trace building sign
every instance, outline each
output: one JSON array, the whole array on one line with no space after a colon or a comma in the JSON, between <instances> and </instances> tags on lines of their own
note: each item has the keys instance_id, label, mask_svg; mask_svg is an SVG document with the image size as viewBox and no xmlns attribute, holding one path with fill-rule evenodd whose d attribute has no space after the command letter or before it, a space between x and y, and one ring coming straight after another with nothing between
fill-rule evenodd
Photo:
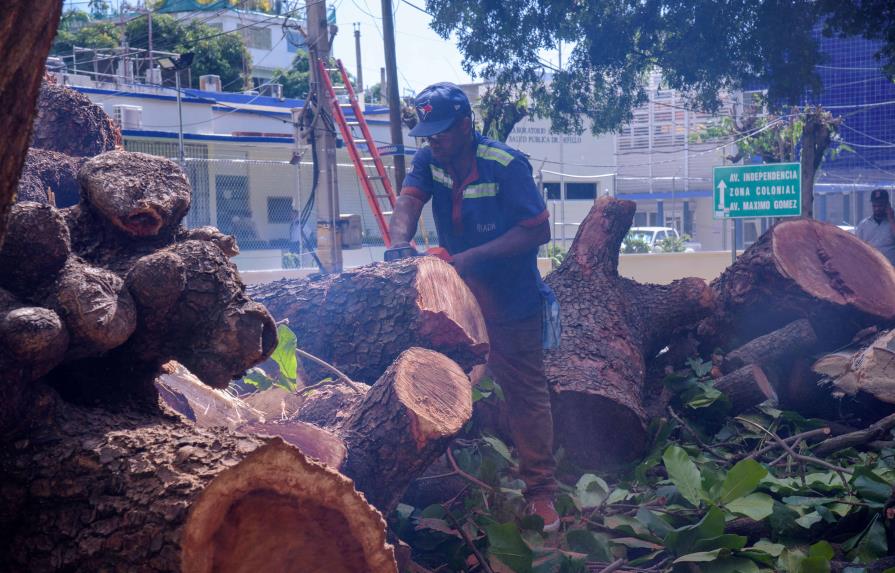
<instances>
[{"instance_id":1,"label":"building sign","mask_svg":"<svg viewBox=\"0 0 895 573\"><path fill-rule=\"evenodd\" d=\"M714 167L713 172L714 206L714 218L788 217L801 215L801 172L799 163L780 163L733 166Z\"/></svg>"}]
</instances>

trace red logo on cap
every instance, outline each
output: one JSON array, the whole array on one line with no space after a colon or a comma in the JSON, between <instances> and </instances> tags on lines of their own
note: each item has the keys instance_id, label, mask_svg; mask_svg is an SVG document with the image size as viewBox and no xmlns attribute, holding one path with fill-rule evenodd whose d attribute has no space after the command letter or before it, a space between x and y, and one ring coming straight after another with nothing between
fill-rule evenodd
<instances>
[{"instance_id":1,"label":"red logo on cap","mask_svg":"<svg viewBox=\"0 0 895 573\"><path fill-rule=\"evenodd\" d=\"M425 104L418 106L418 112L420 116L421 120L425 121L430 113L432 112L433 108L430 103L426 102Z\"/></svg>"}]
</instances>

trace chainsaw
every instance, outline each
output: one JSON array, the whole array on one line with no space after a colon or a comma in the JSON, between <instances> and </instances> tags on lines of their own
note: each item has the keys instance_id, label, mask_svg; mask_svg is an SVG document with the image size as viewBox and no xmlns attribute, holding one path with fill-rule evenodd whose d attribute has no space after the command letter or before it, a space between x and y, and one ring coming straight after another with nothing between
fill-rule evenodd
<instances>
[{"instance_id":1,"label":"chainsaw","mask_svg":"<svg viewBox=\"0 0 895 573\"><path fill-rule=\"evenodd\" d=\"M403 245L405 246L392 247L385 250L384 255L384 261L391 262L410 257L423 256L435 256L449 263L452 263L452 258L448 251L442 247L432 247L421 253L416 250L412 245Z\"/></svg>"}]
</instances>

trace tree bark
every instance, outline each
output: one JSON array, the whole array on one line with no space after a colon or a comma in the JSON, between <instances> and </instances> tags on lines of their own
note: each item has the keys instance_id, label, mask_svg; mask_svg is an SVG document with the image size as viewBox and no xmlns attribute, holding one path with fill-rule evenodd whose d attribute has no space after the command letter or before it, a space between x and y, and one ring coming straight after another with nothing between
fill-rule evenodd
<instances>
[{"instance_id":1,"label":"tree bark","mask_svg":"<svg viewBox=\"0 0 895 573\"><path fill-rule=\"evenodd\" d=\"M348 448L348 455L342 471L354 480L359 490L363 491L372 504L387 514L395 507L409 483L445 452L450 442L472 415L471 384L468 377L458 365L444 355L423 348L411 348L401 354L356 406L340 432Z\"/></svg>"},{"instance_id":2,"label":"tree bark","mask_svg":"<svg viewBox=\"0 0 895 573\"><path fill-rule=\"evenodd\" d=\"M731 404L731 414L736 415L767 400L777 403L777 396L775 391L761 367L755 364L749 364L715 381L715 388L722 392L727 397Z\"/></svg>"},{"instance_id":3,"label":"tree bark","mask_svg":"<svg viewBox=\"0 0 895 573\"><path fill-rule=\"evenodd\" d=\"M132 411L118 413L59 404L50 423L36 426L28 439L0 451L0 471L4 476L0 507L0 557L7 571L174 571L195 572L260 570L275 571L396 572L392 548L386 542L383 518L357 493L349 480L329 468L307 460L298 450L276 439L266 441L246 435L196 428L166 417Z\"/></svg>"},{"instance_id":4,"label":"tree bark","mask_svg":"<svg viewBox=\"0 0 895 573\"><path fill-rule=\"evenodd\" d=\"M3 55L0 65L0 132L4 134L0 142L0 247L4 242L8 212L13 200L31 136L34 115L41 79L44 74L44 63L55 35L62 9L62 2L57 0L36 3L28 0L6 0L0 13L0 51Z\"/></svg>"},{"instance_id":5,"label":"tree bark","mask_svg":"<svg viewBox=\"0 0 895 573\"><path fill-rule=\"evenodd\" d=\"M307 280L285 280L249 287L249 293L254 299L264 304L277 320L288 319L302 349L330 363L354 380L372 384L402 352L413 346L431 349L446 355L467 371L486 360L488 341L484 321L477 303L466 285L449 264L435 257L425 256L388 263L377 263L335 275L321 276ZM329 372L310 362L303 362L312 382L330 376Z\"/></svg>"},{"instance_id":6,"label":"tree bark","mask_svg":"<svg viewBox=\"0 0 895 573\"><path fill-rule=\"evenodd\" d=\"M800 162L801 166L801 195L802 203L801 216L808 218L813 218L814 184L817 170L822 162L824 154L831 141L832 135L830 124L832 118L828 112L824 112L819 108L814 108L806 111L802 133Z\"/></svg>"},{"instance_id":7,"label":"tree bark","mask_svg":"<svg viewBox=\"0 0 895 573\"><path fill-rule=\"evenodd\" d=\"M854 333L870 324L886 324L895 320L895 268L876 250L852 235L832 225L808 219L796 219L779 223L763 235L718 278L711 285L718 302L718 311L700 325L699 332L705 346L731 348L782 327L795 320L807 318L811 323L822 347L831 348L849 341Z\"/></svg>"},{"instance_id":8,"label":"tree bark","mask_svg":"<svg viewBox=\"0 0 895 573\"><path fill-rule=\"evenodd\" d=\"M617 270L620 245L632 222L635 203L606 197L599 200L583 222L568 254L561 266L546 278L560 302L563 328L560 348L546 353L545 363L547 376L552 385L556 441L577 464L590 468L608 468L637 458L646 448L646 415L642 404L646 365L671 339L675 329L694 324L712 311L712 293L702 279L688 278L665 285L640 284L619 276Z\"/></svg>"},{"instance_id":9,"label":"tree bark","mask_svg":"<svg viewBox=\"0 0 895 573\"><path fill-rule=\"evenodd\" d=\"M775 365L783 364L795 357L810 353L817 343L817 337L808 319L801 319L791 323L780 329L754 339L724 356L721 368L724 373L730 373L748 364Z\"/></svg>"}]
</instances>

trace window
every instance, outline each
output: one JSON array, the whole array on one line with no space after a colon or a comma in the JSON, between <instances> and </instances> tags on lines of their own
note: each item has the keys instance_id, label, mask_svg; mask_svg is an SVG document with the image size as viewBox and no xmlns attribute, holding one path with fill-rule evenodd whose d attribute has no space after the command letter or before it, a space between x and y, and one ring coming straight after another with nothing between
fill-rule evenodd
<instances>
[{"instance_id":1,"label":"window","mask_svg":"<svg viewBox=\"0 0 895 573\"><path fill-rule=\"evenodd\" d=\"M566 183L566 198L570 200L593 200L596 198L597 188L597 183Z\"/></svg>"},{"instance_id":2,"label":"window","mask_svg":"<svg viewBox=\"0 0 895 573\"><path fill-rule=\"evenodd\" d=\"M270 28L254 27L249 27L241 30L243 38L247 47L250 48L265 50L271 50L272 47L271 32Z\"/></svg>"},{"instance_id":3,"label":"window","mask_svg":"<svg viewBox=\"0 0 895 573\"><path fill-rule=\"evenodd\" d=\"M666 232L664 231L660 231L656 233L655 240L656 242L660 242L666 238Z\"/></svg>"},{"instance_id":4,"label":"window","mask_svg":"<svg viewBox=\"0 0 895 573\"><path fill-rule=\"evenodd\" d=\"M292 199L289 197L267 197L267 217L268 223L282 223L289 224L292 220Z\"/></svg>"},{"instance_id":5,"label":"window","mask_svg":"<svg viewBox=\"0 0 895 573\"><path fill-rule=\"evenodd\" d=\"M559 183L544 183L543 186L546 192L546 196L548 200L560 200L561 198L560 188L561 188Z\"/></svg>"}]
</instances>

